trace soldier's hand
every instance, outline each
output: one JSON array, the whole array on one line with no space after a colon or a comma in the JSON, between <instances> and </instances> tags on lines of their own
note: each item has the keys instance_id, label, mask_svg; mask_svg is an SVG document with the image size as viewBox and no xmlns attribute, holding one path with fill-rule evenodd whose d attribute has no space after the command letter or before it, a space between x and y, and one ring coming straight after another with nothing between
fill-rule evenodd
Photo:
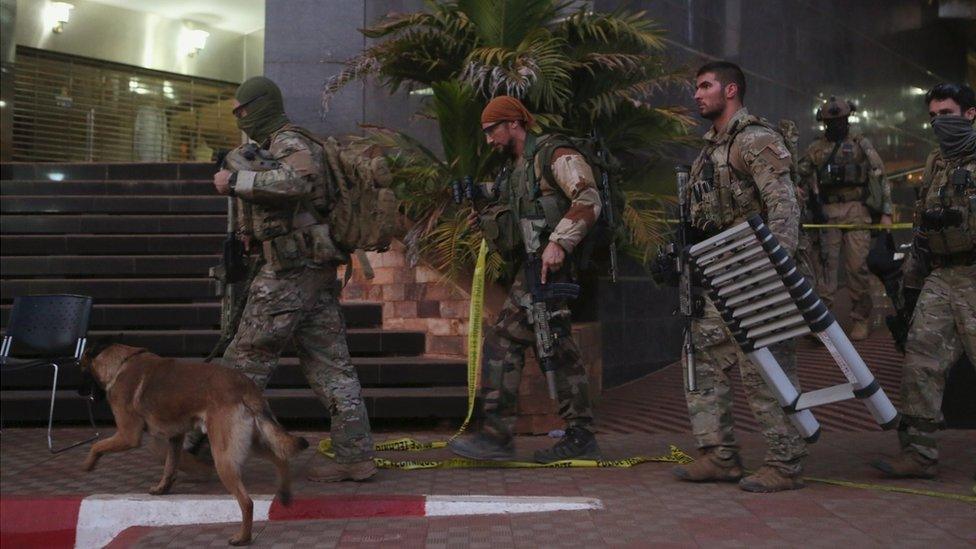
<instances>
[{"instance_id":1,"label":"soldier's hand","mask_svg":"<svg viewBox=\"0 0 976 549\"><path fill-rule=\"evenodd\" d=\"M466 219L467 227L471 230L480 228L480 221L478 213L472 209L468 215Z\"/></svg>"},{"instance_id":2,"label":"soldier's hand","mask_svg":"<svg viewBox=\"0 0 976 549\"><path fill-rule=\"evenodd\" d=\"M880 224L889 226L893 224L892 220L892 216L888 214L883 214L880 219Z\"/></svg>"},{"instance_id":3,"label":"soldier's hand","mask_svg":"<svg viewBox=\"0 0 976 549\"><path fill-rule=\"evenodd\" d=\"M229 182L232 172L226 169L222 169L214 175L213 182L215 188L218 193L222 195L228 195L230 188Z\"/></svg>"},{"instance_id":4,"label":"soldier's hand","mask_svg":"<svg viewBox=\"0 0 976 549\"><path fill-rule=\"evenodd\" d=\"M556 272L560 270L565 259L566 253L560 245L554 242L549 242L546 247L541 257L542 267L541 266L540 280L542 284L546 284L547 280L547 274L550 272Z\"/></svg>"}]
</instances>

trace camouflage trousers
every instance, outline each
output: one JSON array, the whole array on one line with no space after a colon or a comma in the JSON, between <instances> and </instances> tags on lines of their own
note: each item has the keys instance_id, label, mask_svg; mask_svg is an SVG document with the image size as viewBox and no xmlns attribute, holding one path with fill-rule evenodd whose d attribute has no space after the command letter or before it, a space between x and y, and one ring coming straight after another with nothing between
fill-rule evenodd
<instances>
[{"instance_id":1,"label":"camouflage trousers","mask_svg":"<svg viewBox=\"0 0 976 549\"><path fill-rule=\"evenodd\" d=\"M731 338L714 304L707 298L703 318L693 320L692 327L695 349L695 369L698 387L696 391L689 391L686 384L685 393L693 432L699 449L714 452L717 459L728 460L737 455L739 447L734 435L732 410L733 396L729 374L732 367L738 365L747 399L767 445L765 463L791 476L799 475L802 470L802 458L807 455L806 444L787 417L776 398L763 379L757 366L745 356ZM793 384L799 388L796 372L794 341L786 341L769 348Z\"/></svg>"},{"instance_id":2,"label":"camouflage trousers","mask_svg":"<svg viewBox=\"0 0 976 549\"><path fill-rule=\"evenodd\" d=\"M311 388L330 412L332 440L338 462L347 463L371 459L373 455L373 442L358 375L351 362L346 339L345 323L338 299L339 293L335 268L302 268L276 273L266 264L253 280L237 333L224 355L225 363L239 369L264 390L287 342L293 341L297 350L301 368Z\"/></svg>"},{"instance_id":3,"label":"camouflage trousers","mask_svg":"<svg viewBox=\"0 0 976 549\"><path fill-rule=\"evenodd\" d=\"M914 452L930 460L937 460L938 454L934 434L942 420L941 407L948 371L965 350L972 361L976 356L976 266L937 268L926 278L917 302L906 344L906 354L901 381L901 409L902 419L899 429L899 439L903 450Z\"/></svg>"},{"instance_id":4,"label":"camouflage trousers","mask_svg":"<svg viewBox=\"0 0 976 549\"><path fill-rule=\"evenodd\" d=\"M870 247L870 231L859 230L823 229L821 242L825 255L822 283L818 289L820 296L828 307L832 308L834 296L838 288L839 272L842 246L844 250L844 265L851 304L851 320L856 321L870 321L873 306L870 291L870 283L871 275L867 268L866 258ZM872 220L869 210L860 201L852 201L829 204L824 204L823 208L829 223L846 224L870 224Z\"/></svg>"},{"instance_id":5,"label":"camouflage trousers","mask_svg":"<svg viewBox=\"0 0 976 549\"><path fill-rule=\"evenodd\" d=\"M518 393L526 350L536 345L532 319L528 312L531 306L531 296L525 289L524 276L520 273L514 283L494 325L486 331L482 356L482 394L484 402L485 429L504 439L514 435L517 416ZM558 335L553 358L559 415L571 426L586 426L592 422L592 411L587 374L582 361L580 351L571 334L571 315L567 304L564 302L549 308L554 317L550 321L550 328Z\"/></svg>"}]
</instances>

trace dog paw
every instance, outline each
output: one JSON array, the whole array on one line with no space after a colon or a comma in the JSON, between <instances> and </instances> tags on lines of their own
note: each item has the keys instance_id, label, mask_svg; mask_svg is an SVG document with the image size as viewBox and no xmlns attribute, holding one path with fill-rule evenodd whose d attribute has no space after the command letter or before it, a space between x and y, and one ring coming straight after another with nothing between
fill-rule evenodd
<instances>
[{"instance_id":1,"label":"dog paw","mask_svg":"<svg viewBox=\"0 0 976 549\"><path fill-rule=\"evenodd\" d=\"M242 536L238 535L233 537L228 540L228 544L234 546L238 546L249 545L251 542L251 536Z\"/></svg>"},{"instance_id":2,"label":"dog paw","mask_svg":"<svg viewBox=\"0 0 976 549\"><path fill-rule=\"evenodd\" d=\"M170 486L161 486L157 485L150 489L149 492L150 495L163 495L168 494L170 490Z\"/></svg>"},{"instance_id":3,"label":"dog paw","mask_svg":"<svg viewBox=\"0 0 976 549\"><path fill-rule=\"evenodd\" d=\"M97 462L97 459L88 459L84 462L83 466L83 470L84 472L88 472L92 471L95 467Z\"/></svg>"}]
</instances>

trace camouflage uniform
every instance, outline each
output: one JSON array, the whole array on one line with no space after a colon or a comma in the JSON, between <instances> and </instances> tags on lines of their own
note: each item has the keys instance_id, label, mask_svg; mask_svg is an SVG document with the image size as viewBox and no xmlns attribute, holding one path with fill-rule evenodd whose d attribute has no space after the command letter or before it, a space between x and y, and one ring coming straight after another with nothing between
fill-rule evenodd
<instances>
[{"instance_id":1,"label":"camouflage uniform","mask_svg":"<svg viewBox=\"0 0 976 549\"><path fill-rule=\"evenodd\" d=\"M865 205L872 179L881 191L881 210L873 213L891 215L892 209L890 186L885 177L883 164L880 157L867 138L851 132L840 144L831 164L850 174L841 182L834 183L834 179L827 175L827 162L836 144L822 137L810 144L800 164L800 174L805 180L803 186L809 187L815 179L829 224L871 224L873 212ZM838 285L838 273L842 245L845 249L845 264L852 307L851 316L853 321L869 322L872 310L870 287L871 276L867 268L866 259L870 244L870 230L825 229L821 234L821 244L826 256L818 293L829 308L832 304Z\"/></svg>"},{"instance_id":2,"label":"camouflage uniform","mask_svg":"<svg viewBox=\"0 0 976 549\"><path fill-rule=\"evenodd\" d=\"M689 189L693 225L718 232L743 221L752 214L761 213L778 241L792 254L797 248L799 209L790 175L791 157L780 135L743 108L736 113L721 133L712 129L705 135L706 145L692 167ZM707 300L703 317L692 320L698 387L696 391L685 391L693 432L700 450L714 452L716 459L732 461L739 450L733 433L731 385L728 372L737 363L751 409L760 425L767 444L766 464L791 477L800 475L806 446L759 373L758 367L745 357L734 343L713 304ZM769 348L797 388L793 342L784 342ZM707 175L710 170L715 174L711 179Z\"/></svg>"},{"instance_id":3,"label":"camouflage uniform","mask_svg":"<svg viewBox=\"0 0 976 549\"><path fill-rule=\"evenodd\" d=\"M968 170L970 181L976 176L976 156L947 159L937 149L928 159L915 211L914 223L918 234L928 241L928 261L914 250L906 267L905 287L921 289L908 334L901 386L901 422L899 428L899 440L903 450L919 457L924 461L936 462L938 455L934 434L942 420L941 407L948 369L966 352L971 359L976 357L976 209L976 186L972 183L965 189L956 188L951 182L951 174L957 170ZM940 230L927 228L923 212L952 205L966 213L960 226Z\"/></svg>"},{"instance_id":4,"label":"camouflage uniform","mask_svg":"<svg viewBox=\"0 0 976 549\"><path fill-rule=\"evenodd\" d=\"M335 247L329 236L328 227L318 222L307 208L324 209L327 205L322 177L324 157L322 147L289 125L272 135L264 145L281 165L276 169L265 171L238 171L233 193L245 204L241 230L259 242L265 263L250 286L247 301L237 333L224 355L224 360L241 370L260 387L265 387L287 342L294 341L302 369L310 386L330 411L332 436L338 463L350 463L371 460L373 453L373 442L357 373L351 362L346 340L345 325L338 298L340 290L337 282L336 265L349 259Z\"/></svg>"},{"instance_id":5,"label":"camouflage uniform","mask_svg":"<svg viewBox=\"0 0 976 549\"><path fill-rule=\"evenodd\" d=\"M513 210L512 221L531 212L541 200L552 231L547 240L555 242L570 255L599 217L601 205L592 170L580 152L567 147L552 147L550 167L543 166L545 154L535 154L551 143L548 137L537 138L530 135L527 140L524 156L515 162L507 177L495 190L499 195L499 203L505 211ZM502 438L513 437L516 418L518 391L526 348L534 346L535 337L528 311L531 307L531 296L524 287L524 276L520 269L496 322L487 332L483 348L483 385L485 429ZM554 316L550 326L558 336L554 358L559 414L570 426L584 427L592 422L592 411L587 377L578 346L571 336L571 319L568 305L564 302L550 308ZM492 245L503 252L519 257L522 249L521 238L516 235L493 240L499 219L491 214L482 216L482 225ZM532 188L536 181L543 199L535 200ZM499 240L515 243L506 250ZM500 231L510 233L516 230L511 224L507 230L503 227Z\"/></svg>"}]
</instances>

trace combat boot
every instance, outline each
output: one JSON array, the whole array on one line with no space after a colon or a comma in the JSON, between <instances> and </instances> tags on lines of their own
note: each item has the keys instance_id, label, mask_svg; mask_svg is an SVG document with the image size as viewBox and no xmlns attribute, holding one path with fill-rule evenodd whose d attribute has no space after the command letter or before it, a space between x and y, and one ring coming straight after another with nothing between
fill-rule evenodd
<instances>
[{"instance_id":1,"label":"combat boot","mask_svg":"<svg viewBox=\"0 0 976 549\"><path fill-rule=\"evenodd\" d=\"M587 429L579 426L572 426L567 428L564 435L552 448L536 451L533 456L537 463L550 463L570 459L601 459L601 453L594 434Z\"/></svg>"},{"instance_id":2,"label":"combat boot","mask_svg":"<svg viewBox=\"0 0 976 549\"><path fill-rule=\"evenodd\" d=\"M511 460L515 456L513 438L502 438L482 432L477 433L463 436L449 441L448 447L453 453L466 458L476 460L491 460L498 461Z\"/></svg>"},{"instance_id":3,"label":"combat boot","mask_svg":"<svg viewBox=\"0 0 976 549\"><path fill-rule=\"evenodd\" d=\"M700 458L690 463L677 466L672 469L672 473L677 479L692 482L735 482L742 478L743 472L739 455L727 460L723 460L715 457L714 452L704 452Z\"/></svg>"},{"instance_id":4,"label":"combat boot","mask_svg":"<svg viewBox=\"0 0 976 549\"><path fill-rule=\"evenodd\" d=\"M852 325L849 336L852 341L862 341L867 339L870 335L870 329L867 321L861 320L856 320Z\"/></svg>"},{"instance_id":5,"label":"combat boot","mask_svg":"<svg viewBox=\"0 0 976 549\"><path fill-rule=\"evenodd\" d=\"M739 485L740 489L750 492L765 493L799 489L804 487L804 483L800 477L787 475L776 468L764 465L756 472L740 480Z\"/></svg>"},{"instance_id":6,"label":"combat boot","mask_svg":"<svg viewBox=\"0 0 976 549\"><path fill-rule=\"evenodd\" d=\"M341 463L331 460L323 465L314 467L309 472L307 479L314 482L336 482L348 480L361 481L371 478L377 473L377 468L373 460L371 459L362 461L349 463Z\"/></svg>"},{"instance_id":7,"label":"combat boot","mask_svg":"<svg viewBox=\"0 0 976 549\"><path fill-rule=\"evenodd\" d=\"M890 460L876 460L870 464L890 478L914 478L931 479L936 477L937 473L937 461L928 460L914 452L906 451L900 454L897 458Z\"/></svg>"}]
</instances>

